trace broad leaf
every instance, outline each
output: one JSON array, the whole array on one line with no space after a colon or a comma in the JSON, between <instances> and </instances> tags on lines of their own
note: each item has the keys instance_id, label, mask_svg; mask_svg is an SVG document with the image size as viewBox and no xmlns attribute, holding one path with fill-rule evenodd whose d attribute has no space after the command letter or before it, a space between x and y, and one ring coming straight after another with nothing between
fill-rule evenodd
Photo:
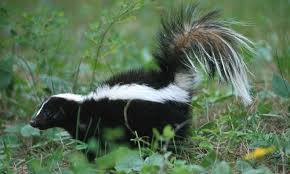
<instances>
[{"instance_id":1,"label":"broad leaf","mask_svg":"<svg viewBox=\"0 0 290 174\"><path fill-rule=\"evenodd\" d=\"M26 125L22 127L21 130L21 134L23 137L38 136L40 135L40 131L39 130L34 128L29 125Z\"/></svg>"},{"instance_id":2,"label":"broad leaf","mask_svg":"<svg viewBox=\"0 0 290 174\"><path fill-rule=\"evenodd\" d=\"M279 75L275 73L274 72L272 79L272 88L275 94L282 97L289 98L290 96L290 85L288 81L284 79Z\"/></svg>"},{"instance_id":3,"label":"broad leaf","mask_svg":"<svg viewBox=\"0 0 290 174\"><path fill-rule=\"evenodd\" d=\"M231 174L232 172L230 167L228 163L224 161L223 161L221 162L220 162L215 165L214 166L212 172L214 174Z\"/></svg>"},{"instance_id":4,"label":"broad leaf","mask_svg":"<svg viewBox=\"0 0 290 174\"><path fill-rule=\"evenodd\" d=\"M137 151L129 151L129 152L122 157L122 158L117 161L115 168L118 171L122 171L126 173L128 173L134 171L140 171L142 166L144 162L140 157Z\"/></svg>"}]
</instances>

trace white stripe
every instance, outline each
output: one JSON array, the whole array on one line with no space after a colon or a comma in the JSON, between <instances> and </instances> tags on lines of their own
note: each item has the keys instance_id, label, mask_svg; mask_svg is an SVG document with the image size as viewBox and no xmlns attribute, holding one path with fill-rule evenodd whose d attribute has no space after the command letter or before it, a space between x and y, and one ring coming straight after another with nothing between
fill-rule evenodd
<instances>
[{"instance_id":1,"label":"white stripe","mask_svg":"<svg viewBox=\"0 0 290 174\"><path fill-rule=\"evenodd\" d=\"M38 116L46 103L47 103L49 99L44 102L43 103L40 108L36 114L36 116Z\"/></svg>"},{"instance_id":2,"label":"white stripe","mask_svg":"<svg viewBox=\"0 0 290 174\"><path fill-rule=\"evenodd\" d=\"M44 102L43 103L38 111L37 110L36 116L38 116L46 103L48 103L48 102L51 98L52 97L56 97L63 98L68 100L75 101L79 103L83 102L84 97L81 95L74 94L68 93L64 93L60 94L54 95L50 97Z\"/></svg>"},{"instance_id":3,"label":"white stripe","mask_svg":"<svg viewBox=\"0 0 290 174\"><path fill-rule=\"evenodd\" d=\"M63 98L68 100L75 101L79 103L83 102L84 98L84 96L76 94L68 93L63 93L61 94L54 95L51 97L56 97Z\"/></svg>"},{"instance_id":4,"label":"white stripe","mask_svg":"<svg viewBox=\"0 0 290 174\"><path fill-rule=\"evenodd\" d=\"M128 84L124 85L116 85L111 87L107 85L99 86L95 91L83 96L81 95L66 93L54 95L51 97L57 97L62 98L80 103L85 102L83 101L92 99L96 101L107 98L110 100L134 100L134 99L163 103L167 101L173 101L185 103L190 101L190 97L188 92L175 84L171 84L166 87L159 89L155 89L145 85L133 84ZM45 101L40 109L41 110L43 106L48 101Z\"/></svg>"},{"instance_id":5,"label":"white stripe","mask_svg":"<svg viewBox=\"0 0 290 174\"><path fill-rule=\"evenodd\" d=\"M89 99L99 100L102 99L107 98L110 100L132 100L136 99L150 101L154 102L163 103L167 101L186 102L190 102L190 97L188 92L173 84L171 84L164 88L159 89L155 89L144 85L132 84L128 84L126 85L118 85L111 87L110 87L106 85L100 87L96 89L96 91L91 93L87 96L84 98Z\"/></svg>"},{"instance_id":6,"label":"white stripe","mask_svg":"<svg viewBox=\"0 0 290 174\"><path fill-rule=\"evenodd\" d=\"M178 87L179 87L187 91L190 91L193 87L195 82L197 82L196 80L198 79L197 74L196 74L192 72L187 72L189 73L176 73L175 76L174 81Z\"/></svg>"}]
</instances>

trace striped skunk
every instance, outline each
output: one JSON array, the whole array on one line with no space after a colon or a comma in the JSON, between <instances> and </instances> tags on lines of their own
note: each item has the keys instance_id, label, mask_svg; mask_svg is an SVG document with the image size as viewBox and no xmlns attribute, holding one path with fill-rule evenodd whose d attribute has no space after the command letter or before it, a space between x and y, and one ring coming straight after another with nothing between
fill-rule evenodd
<instances>
[{"instance_id":1,"label":"striped skunk","mask_svg":"<svg viewBox=\"0 0 290 174\"><path fill-rule=\"evenodd\" d=\"M216 19L220 14L216 11L210 12L200 18L196 18L197 9L195 5L189 5L183 7L178 10L174 10L161 20L161 30L158 36L158 45L154 53L154 59L159 68L155 70L146 71L142 69L133 70L116 75L105 81L93 91L86 95L67 93L53 95L43 102L35 117L30 122L31 126L42 130L54 127L59 127L65 129L73 138L86 142L93 137L103 140L104 128L111 128L122 127L125 132L123 141L129 141L136 136L131 131L136 131L139 137L147 137L152 138L152 129L155 128L160 132L167 125L177 128L175 133L176 137L185 137L191 124L190 120L191 116L191 99L194 94L193 90L194 86L198 82L201 77L199 72L203 70L210 78L217 74L220 80L230 82L233 86L236 95L242 98L243 103L247 104L251 103L251 97L249 93L249 86L247 78L247 69L241 54L242 51L251 51L252 42L242 35L229 28L227 24ZM92 161L95 157L94 154L87 158Z\"/></svg>"}]
</instances>

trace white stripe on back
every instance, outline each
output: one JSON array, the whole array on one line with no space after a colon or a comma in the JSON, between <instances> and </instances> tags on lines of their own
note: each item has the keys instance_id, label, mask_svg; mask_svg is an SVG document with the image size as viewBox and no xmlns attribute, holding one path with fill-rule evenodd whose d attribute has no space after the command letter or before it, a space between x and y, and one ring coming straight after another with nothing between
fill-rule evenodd
<instances>
[{"instance_id":1,"label":"white stripe on back","mask_svg":"<svg viewBox=\"0 0 290 174\"><path fill-rule=\"evenodd\" d=\"M56 97L63 98L68 100L75 101L79 103L83 102L84 98L84 97L85 96L76 94L68 93L63 93L55 95L51 96L53 97Z\"/></svg>"},{"instance_id":2,"label":"white stripe on back","mask_svg":"<svg viewBox=\"0 0 290 174\"><path fill-rule=\"evenodd\" d=\"M190 97L188 92L175 84L171 84L166 87L158 89L153 88L145 85L133 84L128 84L124 85L116 85L111 87L107 85L100 86L93 92L87 95L81 95L69 93L64 93L51 96L56 97L62 98L80 103L85 102L83 101L92 99L96 101L107 98L110 100L142 100L163 103L167 101L173 101L185 103L190 101L191 97ZM46 102L42 104L41 110L43 106Z\"/></svg>"},{"instance_id":3,"label":"white stripe on back","mask_svg":"<svg viewBox=\"0 0 290 174\"><path fill-rule=\"evenodd\" d=\"M56 97L63 98L68 100L75 101L79 103L83 102L84 97L81 95L74 94L70 93L64 93L60 94L54 95L50 97L45 101L42 104L39 110L37 111L36 116L38 116L46 103L48 103L48 102L52 97Z\"/></svg>"},{"instance_id":4,"label":"white stripe on back","mask_svg":"<svg viewBox=\"0 0 290 174\"><path fill-rule=\"evenodd\" d=\"M96 89L95 92L90 93L88 96L85 96L86 99L93 99L97 101L101 99L107 98L110 100L134 100L134 99L163 103L167 101L185 102L189 102L190 101L190 97L188 92L173 84L171 84L164 88L159 89L155 89L145 85L133 84L128 84L124 85L118 85L111 87L107 85L102 86Z\"/></svg>"}]
</instances>

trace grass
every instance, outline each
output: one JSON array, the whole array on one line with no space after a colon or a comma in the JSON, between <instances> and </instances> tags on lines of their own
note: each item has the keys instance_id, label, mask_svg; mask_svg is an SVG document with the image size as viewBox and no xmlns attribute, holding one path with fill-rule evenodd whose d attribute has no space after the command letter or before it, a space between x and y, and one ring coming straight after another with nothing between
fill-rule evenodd
<instances>
[{"instance_id":1,"label":"grass","mask_svg":"<svg viewBox=\"0 0 290 174\"><path fill-rule=\"evenodd\" d=\"M50 1L0 1L0 134L0 172L7 173L103 173L107 171L114 173L226 173L290 173L290 107L289 102L290 58L289 35L290 23L288 19L290 8L289 2L281 0L276 1L252 0L237 1L225 0L214 2L201 0L200 5L203 12L212 9L222 9L222 18L245 22L246 26L238 25L233 27L253 40L256 44L256 54L246 58L250 71L255 75L251 77L252 93L255 101L249 106L245 107L241 105L240 101L232 96L232 89L214 82L205 80L198 90L192 101L192 106L194 122L189 136L184 144L180 153L176 154L169 151L159 152L154 147L132 150L116 145L116 149L110 152L102 150L95 164L88 163L80 151L84 149L98 149L98 142L94 141L86 144L72 140L64 130L54 129L40 132L27 124L45 97L55 93L66 92L86 93L103 80L115 73L141 66L148 68L155 67L150 53L155 42L155 34L158 30L159 16L174 3L170 1L161 2L146 0L131 1L125 0L119 2L111 1L78 1L74 3L67 1L58 2ZM170 138L172 133L171 128L166 128L159 138ZM110 131L109 137L119 132Z\"/></svg>"}]
</instances>

